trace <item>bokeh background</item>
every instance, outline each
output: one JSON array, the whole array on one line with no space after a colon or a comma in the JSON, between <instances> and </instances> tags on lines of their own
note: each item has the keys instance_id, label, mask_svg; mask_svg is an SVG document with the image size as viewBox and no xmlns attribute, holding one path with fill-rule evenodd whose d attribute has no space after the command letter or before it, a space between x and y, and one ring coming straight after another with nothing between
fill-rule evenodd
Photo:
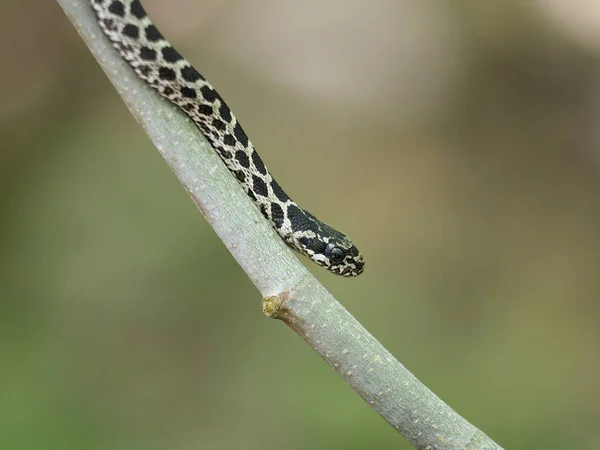
<instances>
[{"instance_id":1,"label":"bokeh background","mask_svg":"<svg viewBox=\"0 0 600 450\"><path fill-rule=\"evenodd\" d=\"M600 449L600 3L593 0L436 1L432 0L325 0L317 2L269 0L144 0L146 8L162 30L226 98L272 171L298 203L351 235L367 258L366 272L356 280L339 279L317 268L313 271L344 305L403 363L446 402L507 449ZM366 449L411 448L287 327L262 315L259 295L199 213L130 114L58 6L54 1L2 0L0 12L0 449Z\"/></svg>"}]
</instances>

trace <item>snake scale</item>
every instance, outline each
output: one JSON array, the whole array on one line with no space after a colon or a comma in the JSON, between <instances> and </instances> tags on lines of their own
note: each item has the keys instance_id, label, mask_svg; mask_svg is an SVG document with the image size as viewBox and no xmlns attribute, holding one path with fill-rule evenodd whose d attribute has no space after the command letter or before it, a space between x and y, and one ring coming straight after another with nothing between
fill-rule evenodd
<instances>
[{"instance_id":1,"label":"snake scale","mask_svg":"<svg viewBox=\"0 0 600 450\"><path fill-rule=\"evenodd\" d=\"M347 236L324 223L294 203L271 175L228 106L210 83L185 59L169 44L148 17L139 0L90 0L100 26L114 47L143 80L186 113L212 145L228 168L241 184L247 194L259 208L264 217L269 220L275 230L287 245L333 273L347 277L357 276L363 272L365 259Z\"/></svg>"}]
</instances>

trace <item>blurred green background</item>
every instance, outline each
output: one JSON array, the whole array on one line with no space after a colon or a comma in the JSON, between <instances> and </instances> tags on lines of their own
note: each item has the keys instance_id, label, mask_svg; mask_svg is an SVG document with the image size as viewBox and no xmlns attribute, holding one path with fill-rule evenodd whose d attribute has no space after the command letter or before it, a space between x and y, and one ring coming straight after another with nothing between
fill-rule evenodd
<instances>
[{"instance_id":1,"label":"blurred green background","mask_svg":"<svg viewBox=\"0 0 600 450\"><path fill-rule=\"evenodd\" d=\"M337 278L316 267L314 273L389 350L440 397L505 448L600 449L600 204L600 6L594 1L526 0L505 2L410 0L296 2L221 0L144 1L158 26L219 90L228 101L277 179L302 206L351 235L367 259L365 275L353 280ZM4 1L0 3L0 182L0 449L362 449L413 448L346 386L288 327L262 316L260 296L199 213L134 120L55 1Z\"/></svg>"}]
</instances>

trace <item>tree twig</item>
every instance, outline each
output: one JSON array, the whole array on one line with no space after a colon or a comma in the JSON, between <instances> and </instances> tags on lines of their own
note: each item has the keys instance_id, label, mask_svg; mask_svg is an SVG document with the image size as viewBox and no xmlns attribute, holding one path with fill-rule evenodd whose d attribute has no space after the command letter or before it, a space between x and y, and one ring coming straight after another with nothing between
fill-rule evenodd
<instances>
[{"instance_id":1,"label":"tree twig","mask_svg":"<svg viewBox=\"0 0 600 450\"><path fill-rule=\"evenodd\" d=\"M497 444L455 412L420 382L359 324L304 267L276 234L192 122L174 106L159 96L142 82L110 46L97 25L88 0L57 0L100 64L138 122L144 129L204 216L263 296L263 311L270 317L280 319L301 336L359 395L391 425L418 449L502 449Z\"/></svg>"}]
</instances>

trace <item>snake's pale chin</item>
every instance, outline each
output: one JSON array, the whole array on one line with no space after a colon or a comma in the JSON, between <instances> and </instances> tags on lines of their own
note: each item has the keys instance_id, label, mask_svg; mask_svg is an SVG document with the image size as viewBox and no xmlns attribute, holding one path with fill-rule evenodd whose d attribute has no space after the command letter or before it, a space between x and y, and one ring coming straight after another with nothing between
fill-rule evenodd
<instances>
[{"instance_id":1,"label":"snake's pale chin","mask_svg":"<svg viewBox=\"0 0 600 450\"><path fill-rule=\"evenodd\" d=\"M182 109L198 127L262 213L271 223L276 231L287 244L310 258L333 273L344 276L356 276L362 273L364 264L359 252L345 235L319 220L293 202L271 175L238 121L223 99L210 83L167 42L148 17L139 0L90 0L100 26L115 48L140 77L163 96Z\"/></svg>"},{"instance_id":2,"label":"snake's pale chin","mask_svg":"<svg viewBox=\"0 0 600 450\"><path fill-rule=\"evenodd\" d=\"M334 271L332 272L345 277L356 277L363 273L364 269L364 262L361 257L361 260L356 260L351 263L347 263L343 269L340 272Z\"/></svg>"}]
</instances>

